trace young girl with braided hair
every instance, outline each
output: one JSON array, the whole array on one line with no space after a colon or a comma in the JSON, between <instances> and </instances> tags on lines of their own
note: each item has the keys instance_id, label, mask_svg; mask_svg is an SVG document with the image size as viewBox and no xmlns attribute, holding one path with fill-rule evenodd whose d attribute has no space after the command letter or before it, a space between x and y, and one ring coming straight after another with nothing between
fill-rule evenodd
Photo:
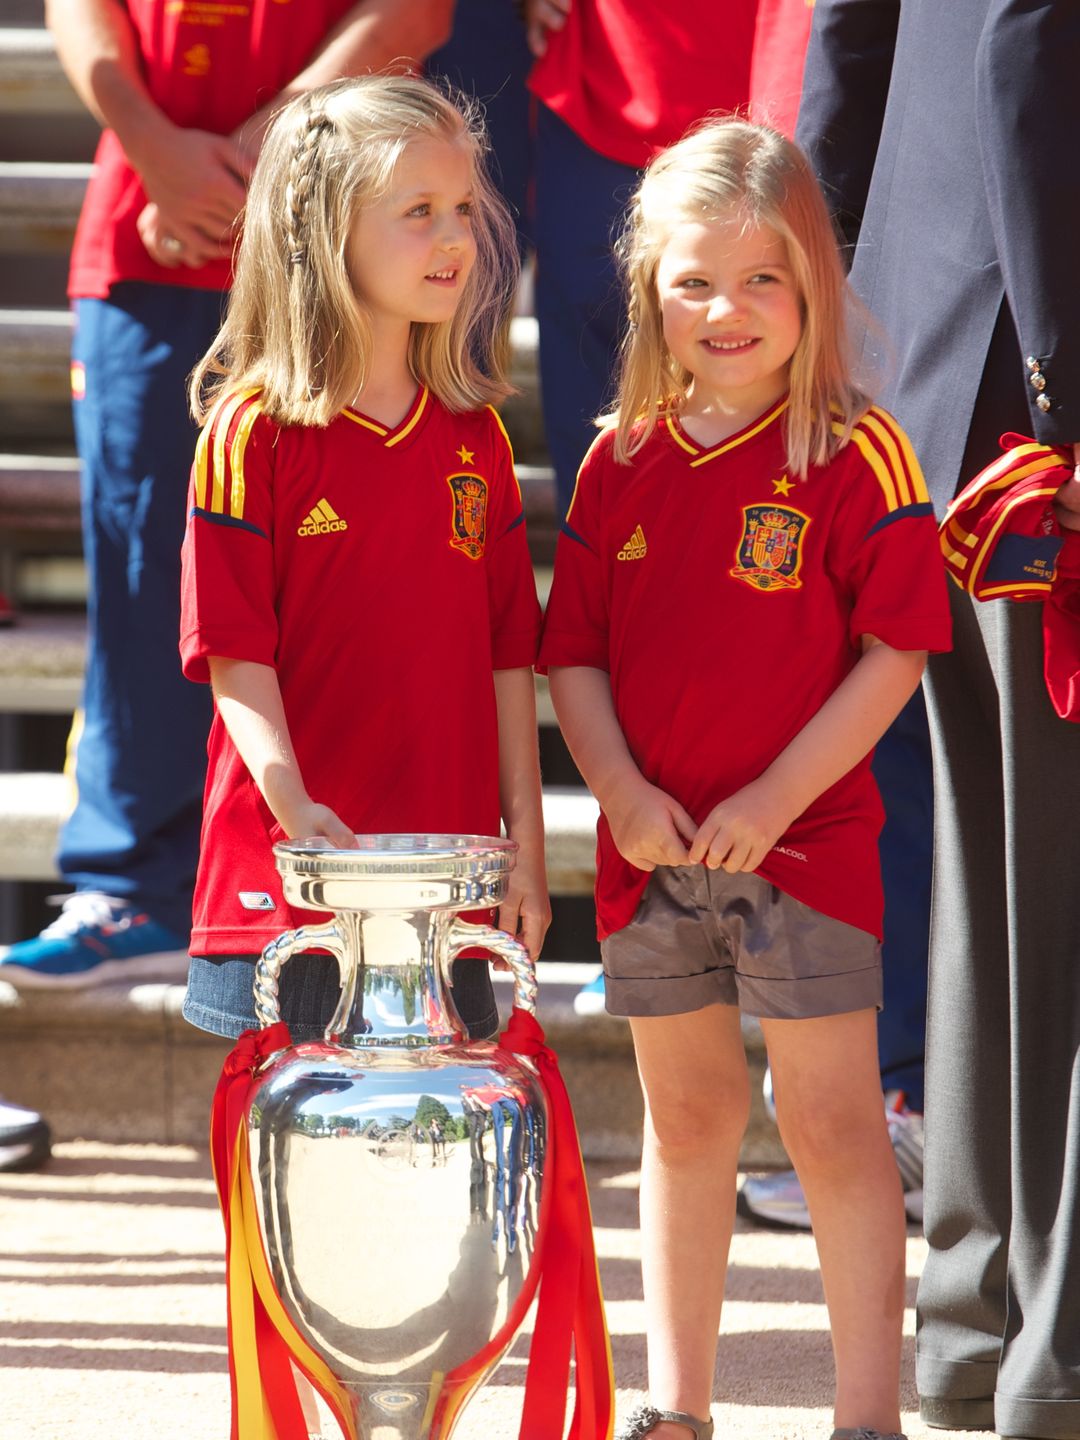
<instances>
[{"instance_id":1,"label":"young girl with braided hair","mask_svg":"<svg viewBox=\"0 0 1080 1440\"><path fill-rule=\"evenodd\" d=\"M282 930L317 918L285 904L271 848L282 838L323 837L336 847L353 847L356 832L498 833L501 820L519 847L512 883L498 920L537 954L548 922L532 674L540 616L508 438L491 404L507 392L500 361L517 273L513 226L483 170L484 139L475 118L422 79L372 76L335 83L291 102L271 126L251 183L232 294L222 329L192 378L191 405L204 426L193 466L183 564L181 656L188 678L211 683L215 699L185 1016L199 1027L233 1037L253 1023L252 984L256 956ZM304 954L282 972L281 1009L295 1040L321 1036L339 995L335 961ZM466 958L456 963L454 1001L471 1036L489 1036L498 1022L485 964Z\"/></svg>"}]
</instances>

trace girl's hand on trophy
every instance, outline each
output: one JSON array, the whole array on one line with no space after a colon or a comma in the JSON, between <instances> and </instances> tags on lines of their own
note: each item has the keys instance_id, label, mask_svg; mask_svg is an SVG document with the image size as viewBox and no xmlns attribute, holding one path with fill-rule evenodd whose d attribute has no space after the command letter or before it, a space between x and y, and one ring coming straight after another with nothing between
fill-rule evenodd
<instances>
[{"instance_id":1,"label":"girl's hand on trophy","mask_svg":"<svg viewBox=\"0 0 1080 1440\"><path fill-rule=\"evenodd\" d=\"M507 895L498 910L498 927L513 935L527 949L534 962L538 959L546 933L551 923L551 909L546 879L546 872L542 850L536 855L530 852L523 845L519 848L510 878ZM494 960L497 969L508 969L506 962Z\"/></svg>"},{"instance_id":2,"label":"girl's hand on trophy","mask_svg":"<svg viewBox=\"0 0 1080 1440\"><path fill-rule=\"evenodd\" d=\"M279 813L277 817L289 839L326 838L336 849L350 849L359 848L355 833L328 807L308 799L290 807L287 814Z\"/></svg>"}]
</instances>

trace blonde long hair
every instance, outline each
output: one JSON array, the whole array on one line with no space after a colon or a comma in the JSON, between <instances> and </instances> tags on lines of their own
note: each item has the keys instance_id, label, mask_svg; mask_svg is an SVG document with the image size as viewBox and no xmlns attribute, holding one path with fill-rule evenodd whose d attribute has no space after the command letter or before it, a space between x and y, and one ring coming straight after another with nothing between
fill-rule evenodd
<instances>
[{"instance_id":1,"label":"blonde long hair","mask_svg":"<svg viewBox=\"0 0 1080 1440\"><path fill-rule=\"evenodd\" d=\"M871 402L852 379L847 330L848 289L833 228L821 192L801 151L778 132L734 118L711 119L654 158L641 180L618 251L629 292L629 327L623 343L617 401L606 423L616 426L615 456L625 464L648 439L662 410L682 407L693 376L674 360L664 341L657 283L658 263L672 227L683 222L744 217L749 223L768 225L785 240L803 314L801 335L790 365L789 403L783 418L790 469L804 479L810 464L825 464L848 439L851 429ZM839 438L832 428L836 422L843 428Z\"/></svg>"},{"instance_id":2,"label":"blonde long hair","mask_svg":"<svg viewBox=\"0 0 1080 1440\"><path fill-rule=\"evenodd\" d=\"M440 138L465 146L473 161L472 229L478 251L453 318L439 324L413 323L408 358L414 376L454 411L472 409L502 398L511 389L505 380L509 322L518 266L513 224L483 167L487 144L475 107L455 104L428 82L407 76L375 76L337 81L296 98L279 113L268 132L251 181L227 316L213 344L192 373L189 402L196 419L202 423L224 390L260 387L264 410L278 423L324 426L354 399L371 367L372 335L368 318L351 285L346 260L351 225L356 212L385 194L405 148L415 138Z\"/></svg>"}]
</instances>

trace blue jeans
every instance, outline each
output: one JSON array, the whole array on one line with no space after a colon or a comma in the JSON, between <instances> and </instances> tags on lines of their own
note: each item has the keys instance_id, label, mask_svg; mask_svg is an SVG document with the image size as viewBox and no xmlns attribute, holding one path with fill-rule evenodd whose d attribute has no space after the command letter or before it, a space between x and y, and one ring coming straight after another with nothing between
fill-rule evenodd
<instances>
[{"instance_id":1,"label":"blue jeans","mask_svg":"<svg viewBox=\"0 0 1080 1440\"><path fill-rule=\"evenodd\" d=\"M539 330L541 392L545 430L555 469L559 521L566 515L582 459L597 433L591 421L612 401L618 348L625 318L625 308L612 249L638 178L638 172L593 150L543 104L537 106L535 165L536 310Z\"/></svg>"},{"instance_id":2,"label":"blue jeans","mask_svg":"<svg viewBox=\"0 0 1080 1440\"><path fill-rule=\"evenodd\" d=\"M884 1006L877 1019L882 1090L901 1089L911 1109L923 1110L931 876L933 845L933 784L929 732L925 704L920 687L876 746L872 769L887 813L879 844L885 897L884 944L882 953Z\"/></svg>"},{"instance_id":3,"label":"blue jeans","mask_svg":"<svg viewBox=\"0 0 1080 1440\"><path fill-rule=\"evenodd\" d=\"M530 97L524 82L534 60L527 46L524 25L510 0L459 0L454 9L453 33L447 44L427 58L424 71L431 79L443 79L482 105L492 153L491 175L512 210L523 251L531 242L528 211L528 196L532 166L532 139L530 131Z\"/></svg>"},{"instance_id":4,"label":"blue jeans","mask_svg":"<svg viewBox=\"0 0 1080 1440\"><path fill-rule=\"evenodd\" d=\"M78 804L61 832L58 863L62 876L79 890L97 889L135 903L183 938L189 935L211 708L209 689L184 680L178 658L180 549L184 531L186 493L197 431L187 412L186 376L211 342L221 320L222 294L131 282L115 286L108 299L78 299L73 359L85 369L85 395L74 403L76 438L82 464L83 538L89 583L87 665L75 763Z\"/></svg>"}]
</instances>

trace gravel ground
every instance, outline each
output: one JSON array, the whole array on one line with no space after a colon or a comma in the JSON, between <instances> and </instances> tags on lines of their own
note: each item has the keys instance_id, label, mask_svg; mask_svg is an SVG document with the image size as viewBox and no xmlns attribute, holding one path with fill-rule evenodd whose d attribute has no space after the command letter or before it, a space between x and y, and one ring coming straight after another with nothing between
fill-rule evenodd
<instances>
[{"instance_id":1,"label":"gravel ground","mask_svg":"<svg viewBox=\"0 0 1080 1440\"><path fill-rule=\"evenodd\" d=\"M26 1175L0 1174L0 1364L0 1440L227 1440L229 1429L221 1223L206 1153L191 1148L74 1142L60 1145L46 1170ZM830 1429L831 1355L812 1239L804 1234L758 1230L739 1220L733 1246L717 1370L715 1415L717 1439L827 1440ZM645 1370L637 1220L637 1173L624 1165L609 1162L588 1167L622 1414L642 1395ZM454 1440L516 1440L527 1341L519 1340L490 1383L468 1407ZM909 1234L904 1406L910 1440L949 1440L949 1432L927 1430L917 1421L912 1375L915 1287L926 1249L920 1234ZM326 1424L326 1440L337 1440L336 1426Z\"/></svg>"}]
</instances>

